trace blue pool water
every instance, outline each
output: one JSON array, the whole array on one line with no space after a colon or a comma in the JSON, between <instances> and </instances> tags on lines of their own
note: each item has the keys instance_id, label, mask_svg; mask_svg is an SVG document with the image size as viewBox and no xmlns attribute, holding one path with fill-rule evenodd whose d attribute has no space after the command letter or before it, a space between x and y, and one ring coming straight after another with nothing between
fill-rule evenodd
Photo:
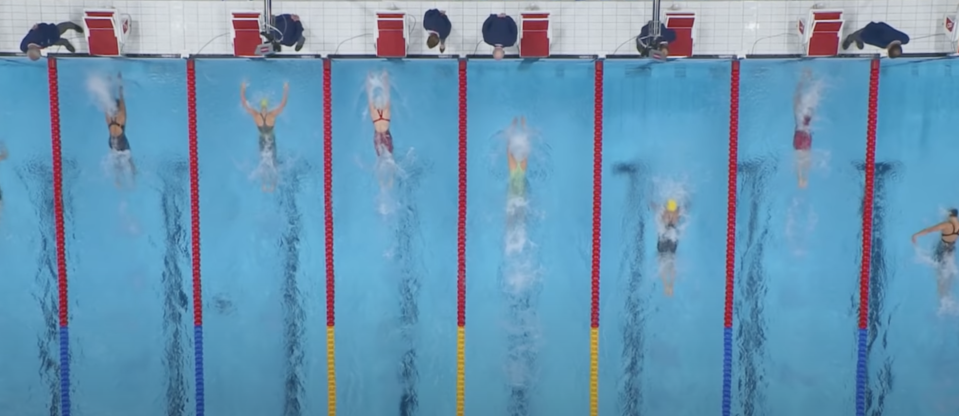
<instances>
[{"instance_id":1,"label":"blue pool water","mask_svg":"<svg viewBox=\"0 0 959 416\"><path fill-rule=\"evenodd\" d=\"M114 61L107 60L63 60L58 64L66 239L70 302L71 359L73 409L78 413L115 414L120 411L148 415L163 415L174 409L187 407L192 400L192 342L190 297L190 265L187 252L189 215L187 163L184 62L176 60ZM127 135L135 163L140 170L135 189L117 189L109 149L105 109L116 96L115 83L119 71L123 73L124 98L127 104ZM121 388L126 394L115 394Z\"/></svg>"},{"instance_id":2,"label":"blue pool water","mask_svg":"<svg viewBox=\"0 0 959 416\"><path fill-rule=\"evenodd\" d=\"M775 414L780 415L836 414L855 411L855 397L858 300L862 221L861 217L869 71L869 60L769 61L744 61L741 65L741 89L736 267L737 276L734 336L733 414L751 415ZM813 165L807 190L798 188L792 139L794 130L793 95L804 70L812 71L814 82L822 83L813 124Z\"/></svg>"},{"instance_id":3,"label":"blue pool water","mask_svg":"<svg viewBox=\"0 0 959 416\"><path fill-rule=\"evenodd\" d=\"M455 413L456 276L459 120L458 63L454 60L337 60L332 63L332 103L323 103L322 60L198 60L196 66L207 415L313 415L327 411L325 253L323 175L324 105L331 105L338 413L342 415L443 415ZM67 264L69 268L72 415L195 415L195 396L186 66L182 60L61 59L59 67ZM732 415L854 414L855 409L858 296L869 60L750 60L741 62L735 309L733 322ZM532 416L588 413L591 227L593 184L594 62L571 59L527 63L472 60L468 65L466 413L470 415ZM605 64L599 405L601 415L710 415L721 411L730 61L688 61L661 63L609 59ZM937 297L936 270L928 261L938 237L925 236L913 247L909 235L942 219L959 195L949 175L956 150L951 146L954 60L883 61L877 138L866 407L869 415L951 415L959 413L956 321L951 280L945 280L946 302ZM0 102L9 159L0 163L4 208L0 215L0 414L31 416L60 414L59 344L47 68L44 62L2 59L0 89L17 99ZM138 172L135 188L117 188L108 160L107 127L102 110L113 95L110 78L121 72L128 109L127 131ZM794 130L793 93L805 70L821 84L813 130L814 161L808 189L798 189L791 138ZM383 188L364 85L368 76L389 72L395 165L391 187ZM687 217L677 255L678 275L673 296L665 296L659 273L656 212L667 198L677 198ZM276 119L276 171L261 166L255 118L242 107L240 86L247 82L246 101L276 108L289 82L289 101ZM516 117L526 118L531 146L523 197L510 199L506 131ZM262 191L264 173L278 178L274 192Z\"/></svg>"},{"instance_id":4,"label":"blue pool water","mask_svg":"<svg viewBox=\"0 0 959 416\"><path fill-rule=\"evenodd\" d=\"M0 280L0 333L4 334L0 347L0 407L3 413L26 415L49 414L59 408L56 398L59 390L58 361L59 357L56 270L56 246L53 217L53 198L47 69L45 62L32 63L24 59L1 59L0 64L0 91L15 99L0 100L0 114L6 125L0 136L0 145L6 145L10 158L0 163L0 188L3 194L3 209L0 213L0 264L3 270Z\"/></svg>"},{"instance_id":5,"label":"blue pool water","mask_svg":"<svg viewBox=\"0 0 959 416\"><path fill-rule=\"evenodd\" d=\"M551 61L528 64L512 62L472 61L468 66L468 157L467 248L466 371L467 375L466 408L467 414L528 415L579 414L588 412L590 250L591 244L594 65L587 61ZM525 218L511 220L507 212L508 169L505 138L502 133L517 116L525 116L530 130ZM564 400L555 400L560 391Z\"/></svg>"},{"instance_id":6,"label":"blue pool water","mask_svg":"<svg viewBox=\"0 0 959 416\"><path fill-rule=\"evenodd\" d=\"M345 60L332 63L333 161L334 260L337 290L336 306L338 413L362 415L385 414L454 414L455 383L457 159L458 155L458 81L456 61L425 61L390 62ZM391 131L397 168L391 188L381 186L365 87L368 75L379 77L387 70L391 104Z\"/></svg>"},{"instance_id":7,"label":"blue pool water","mask_svg":"<svg viewBox=\"0 0 959 416\"><path fill-rule=\"evenodd\" d=\"M954 118L958 108L953 91L959 86L959 71L954 60L904 60L883 64L880 80L879 123L876 148L875 205L870 331L873 342L869 358L870 370L869 388L874 399L869 403L872 411L882 410L884 414L951 415L959 413L959 404L955 392L959 384L959 359L956 354L959 342L956 331L958 310L952 302L942 303L937 293L937 272L929 260L939 238L935 234L921 237L914 248L909 242L910 235L945 219L945 210L959 206L959 189L954 184L952 169L956 155ZM956 292L953 282L955 273L952 268L943 287L952 298Z\"/></svg>"},{"instance_id":8,"label":"blue pool water","mask_svg":"<svg viewBox=\"0 0 959 416\"><path fill-rule=\"evenodd\" d=\"M322 62L309 60L280 60L257 62L226 60L204 60L196 63L201 226L204 315L206 399L208 414L262 415L271 414L315 414L326 408L325 388L325 314L322 176ZM261 170L257 126L241 104L240 86L248 82L246 100L257 109L262 99L267 99L269 108L274 109L282 100L284 82L289 82L289 101L276 120L276 172ZM261 191L261 174L275 174L280 178L272 194Z\"/></svg>"},{"instance_id":9,"label":"blue pool water","mask_svg":"<svg viewBox=\"0 0 959 416\"><path fill-rule=\"evenodd\" d=\"M725 234L727 152L729 121L729 61L690 61L653 65L631 61L609 61L605 64L603 242L600 343L601 414L631 415L644 414L694 415L713 414L721 401L719 372L714 371L722 361L722 305ZM668 198L676 198L687 216L676 255L677 275L673 297L666 297L658 273L660 265L657 256L657 215Z\"/></svg>"}]
</instances>

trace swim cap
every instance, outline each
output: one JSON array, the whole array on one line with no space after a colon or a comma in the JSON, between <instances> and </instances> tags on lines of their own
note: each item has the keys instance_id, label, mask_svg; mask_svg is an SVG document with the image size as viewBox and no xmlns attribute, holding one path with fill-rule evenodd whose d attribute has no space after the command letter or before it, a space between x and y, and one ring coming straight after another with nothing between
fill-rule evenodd
<instances>
[{"instance_id":1,"label":"swim cap","mask_svg":"<svg viewBox=\"0 0 959 416\"><path fill-rule=\"evenodd\" d=\"M669 212L672 212L677 210L678 206L677 202L673 199L669 199L667 202L666 207Z\"/></svg>"},{"instance_id":2,"label":"swim cap","mask_svg":"<svg viewBox=\"0 0 959 416\"><path fill-rule=\"evenodd\" d=\"M260 103L260 107L265 109L266 108L268 107L268 99L264 98L265 99L261 99Z\"/></svg>"}]
</instances>

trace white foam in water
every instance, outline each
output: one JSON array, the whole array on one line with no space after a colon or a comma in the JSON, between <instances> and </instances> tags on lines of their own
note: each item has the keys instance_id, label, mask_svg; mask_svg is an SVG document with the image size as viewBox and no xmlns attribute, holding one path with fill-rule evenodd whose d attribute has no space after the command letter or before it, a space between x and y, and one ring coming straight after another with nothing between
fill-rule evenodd
<instances>
[{"instance_id":1,"label":"white foam in water","mask_svg":"<svg viewBox=\"0 0 959 416\"><path fill-rule=\"evenodd\" d=\"M938 316L959 316L959 307L952 293L952 287L955 280L959 273L954 256L946 257L942 263L936 261L934 253L930 250L915 244L914 249L917 262L924 265L929 266L935 270L935 275L937 287L937 293L942 292L946 292L945 297L940 294Z\"/></svg>"},{"instance_id":2,"label":"white foam in water","mask_svg":"<svg viewBox=\"0 0 959 416\"><path fill-rule=\"evenodd\" d=\"M690 220L690 215L689 210L685 208L689 205L691 194L686 184L687 180L680 180L656 177L652 179L653 186L655 216L658 234L662 235L668 231L666 225L662 220L662 215L660 215L667 200L672 199L676 201L681 213L681 220L675 228L675 235L676 239L682 236Z\"/></svg>"},{"instance_id":3,"label":"white foam in water","mask_svg":"<svg viewBox=\"0 0 959 416\"><path fill-rule=\"evenodd\" d=\"M96 107L105 113L111 114L115 114L117 110L116 97L115 92L117 87L110 78L96 74L92 74L88 76L86 84L87 90Z\"/></svg>"},{"instance_id":4,"label":"white foam in water","mask_svg":"<svg viewBox=\"0 0 959 416\"><path fill-rule=\"evenodd\" d=\"M793 254L797 256L803 256L806 254L808 239L815 228L818 221L818 217L815 212L812 204L802 195L795 195L787 211L785 226L785 234L789 243L792 247Z\"/></svg>"}]
</instances>

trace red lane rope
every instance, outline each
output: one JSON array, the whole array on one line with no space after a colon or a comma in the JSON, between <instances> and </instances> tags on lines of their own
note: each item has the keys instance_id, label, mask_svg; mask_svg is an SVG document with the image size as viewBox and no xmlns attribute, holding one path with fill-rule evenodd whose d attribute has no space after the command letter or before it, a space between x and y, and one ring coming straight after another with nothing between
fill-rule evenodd
<instances>
[{"instance_id":1,"label":"red lane rope","mask_svg":"<svg viewBox=\"0 0 959 416\"><path fill-rule=\"evenodd\" d=\"M862 248L860 278L860 298L858 327L856 408L857 416L865 416L866 394L866 386L868 379L868 354L867 341L870 285L872 235L874 192L874 178L876 134L880 69L880 59L872 59L870 70L865 163L864 170L864 186L862 224Z\"/></svg>"},{"instance_id":2,"label":"red lane rope","mask_svg":"<svg viewBox=\"0 0 959 416\"><path fill-rule=\"evenodd\" d=\"M54 202L55 235L57 259L58 305L59 334L60 354L59 358L60 370L60 407L62 415L69 416L71 412L70 398L69 341L68 318L68 286L65 245L65 231L63 207L61 131L60 127L57 60L51 57L47 59L48 65L48 80L51 128L51 138Z\"/></svg>"},{"instance_id":3,"label":"red lane rope","mask_svg":"<svg viewBox=\"0 0 959 416\"><path fill-rule=\"evenodd\" d=\"M723 344L723 367L722 416L729 416L731 408L732 333L735 279L736 213L737 204L738 140L740 96L740 62L738 59L731 62L729 139L728 160L726 255L725 276L726 280L725 291Z\"/></svg>"},{"instance_id":4,"label":"red lane rope","mask_svg":"<svg viewBox=\"0 0 959 416\"><path fill-rule=\"evenodd\" d=\"M871 63L870 74L865 163L863 223L862 240L862 251L860 275L860 292L859 329L867 329L868 320L871 256L874 186L874 174L878 95L880 61L874 58Z\"/></svg>"},{"instance_id":5,"label":"red lane rope","mask_svg":"<svg viewBox=\"0 0 959 416\"><path fill-rule=\"evenodd\" d=\"M193 283L194 321L195 326L202 326L202 303L200 233L199 196L199 171L197 135L196 94L195 71L195 60L187 60L187 86L189 142L191 213Z\"/></svg>"},{"instance_id":6,"label":"red lane rope","mask_svg":"<svg viewBox=\"0 0 959 416\"><path fill-rule=\"evenodd\" d=\"M326 327L333 327L335 323L335 287L333 231L332 180L332 117L331 84L331 59L325 59L323 63L324 135L323 151L324 157L324 211L326 268Z\"/></svg>"},{"instance_id":7,"label":"red lane rope","mask_svg":"<svg viewBox=\"0 0 959 416\"><path fill-rule=\"evenodd\" d=\"M59 326L68 326L68 289L65 244L65 234L63 210L62 173L62 156L58 88L58 77L57 62L55 58L49 58L48 63L48 76L50 111L53 176L55 228L55 235L56 241L59 303Z\"/></svg>"},{"instance_id":8,"label":"red lane rope","mask_svg":"<svg viewBox=\"0 0 959 416\"><path fill-rule=\"evenodd\" d=\"M601 205L602 195L603 127L603 73L604 65L603 60L597 60L595 64L594 87L594 143L593 174L592 227L591 278L591 303L590 322L591 328L599 328L600 269L601 247Z\"/></svg>"},{"instance_id":9,"label":"red lane rope","mask_svg":"<svg viewBox=\"0 0 959 416\"><path fill-rule=\"evenodd\" d=\"M466 320L466 223L467 183L467 61L462 58L459 62L459 125L458 138L459 142L458 153L458 208L457 231L457 326L464 327Z\"/></svg>"},{"instance_id":10,"label":"red lane rope","mask_svg":"<svg viewBox=\"0 0 959 416\"><path fill-rule=\"evenodd\" d=\"M731 71L730 112L729 130L728 167L727 218L726 247L726 266L725 270L726 278L724 316L724 328L731 328L733 319L734 284L735 280L735 255L736 211L738 151L739 106L740 60L733 60Z\"/></svg>"},{"instance_id":11,"label":"red lane rope","mask_svg":"<svg viewBox=\"0 0 959 416\"><path fill-rule=\"evenodd\" d=\"M203 416L205 412L205 393L203 357L203 332L202 328L203 316L201 269L199 185L198 137L197 130L196 92L195 61L191 59L187 61L187 89L189 152L190 198L191 222L193 295L195 360L196 406L196 416Z\"/></svg>"}]
</instances>

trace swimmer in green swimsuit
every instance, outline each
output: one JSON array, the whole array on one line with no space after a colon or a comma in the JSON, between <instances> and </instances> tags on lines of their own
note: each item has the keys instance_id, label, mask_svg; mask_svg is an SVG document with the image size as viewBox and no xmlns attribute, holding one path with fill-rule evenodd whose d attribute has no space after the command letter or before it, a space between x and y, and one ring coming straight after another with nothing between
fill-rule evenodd
<instances>
[{"instance_id":1,"label":"swimmer in green swimsuit","mask_svg":"<svg viewBox=\"0 0 959 416\"><path fill-rule=\"evenodd\" d=\"M271 168L275 171L276 165L276 140L274 130L277 116L284 110L287 103L289 92L289 87L288 83L284 83L284 91L282 99L279 105L273 110L269 110L269 103L267 99L262 99L258 110L249 105L246 99L246 91L247 85L245 82L241 84L241 101L244 108L253 118L258 129L259 137L259 147L261 160L268 162ZM276 186L277 179L275 174L261 175L261 189L265 192L272 192Z\"/></svg>"}]
</instances>

